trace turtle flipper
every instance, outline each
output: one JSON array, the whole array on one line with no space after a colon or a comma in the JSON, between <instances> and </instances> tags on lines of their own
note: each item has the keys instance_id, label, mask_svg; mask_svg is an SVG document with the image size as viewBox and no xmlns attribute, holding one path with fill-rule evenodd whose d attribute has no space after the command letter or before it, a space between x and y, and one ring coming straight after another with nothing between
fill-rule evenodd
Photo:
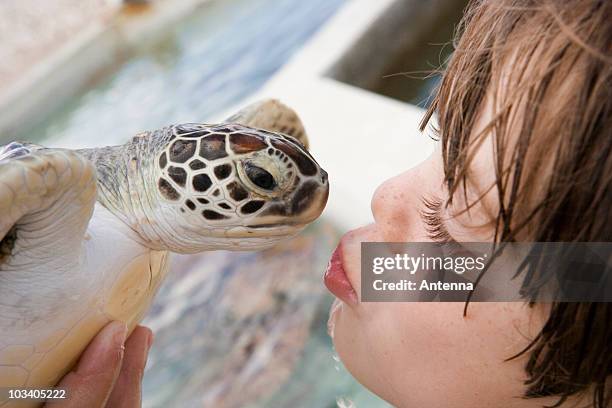
<instances>
[{"instance_id":1,"label":"turtle flipper","mask_svg":"<svg viewBox=\"0 0 612 408\"><path fill-rule=\"evenodd\" d=\"M291 136L296 139L307 149L309 148L309 142L303 124L294 110L275 99L267 99L251 104L225 120L225 122L232 123L236 123L247 126L285 134Z\"/></svg>"},{"instance_id":2,"label":"turtle flipper","mask_svg":"<svg viewBox=\"0 0 612 408\"><path fill-rule=\"evenodd\" d=\"M95 169L91 163L75 152L59 149L49 149L28 143L12 143L0 149L0 271L17 271L38 268L45 270L68 267L69 262L78 259L78 255L85 231L92 213L96 197Z\"/></svg>"},{"instance_id":3,"label":"turtle flipper","mask_svg":"<svg viewBox=\"0 0 612 408\"><path fill-rule=\"evenodd\" d=\"M12 142L4 146L0 146L0 162L5 161L19 157L29 155L37 150L44 150L45 148L41 146L30 143L24 142Z\"/></svg>"}]
</instances>

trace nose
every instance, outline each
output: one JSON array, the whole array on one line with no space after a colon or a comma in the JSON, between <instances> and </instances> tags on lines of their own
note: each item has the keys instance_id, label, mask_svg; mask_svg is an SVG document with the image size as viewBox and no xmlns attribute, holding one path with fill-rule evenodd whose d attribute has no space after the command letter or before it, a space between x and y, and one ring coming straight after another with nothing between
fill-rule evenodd
<instances>
[{"instance_id":1,"label":"nose","mask_svg":"<svg viewBox=\"0 0 612 408\"><path fill-rule=\"evenodd\" d=\"M320 168L321 177L321 181L323 184L327 183L328 179L328 174L325 170L321 169Z\"/></svg>"},{"instance_id":2,"label":"nose","mask_svg":"<svg viewBox=\"0 0 612 408\"><path fill-rule=\"evenodd\" d=\"M374 219L377 224L386 224L391 223L399 228L398 220L405 218L403 217L415 204L409 193L415 192L412 188L412 183L408 182L404 177L407 172L388 179L378 186L373 195L371 201L371 211ZM418 193L413 195L421 197Z\"/></svg>"}]
</instances>

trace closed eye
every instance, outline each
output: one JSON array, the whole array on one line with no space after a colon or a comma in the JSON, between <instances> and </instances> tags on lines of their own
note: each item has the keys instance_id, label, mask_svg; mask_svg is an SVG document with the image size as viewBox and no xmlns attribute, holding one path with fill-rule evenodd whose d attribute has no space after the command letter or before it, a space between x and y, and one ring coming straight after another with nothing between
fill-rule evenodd
<instances>
[{"instance_id":1,"label":"closed eye","mask_svg":"<svg viewBox=\"0 0 612 408\"><path fill-rule=\"evenodd\" d=\"M423 208L420 211L420 215L426 229L428 236L432 241L443 244L450 243L456 243L455 239L449 233L443 221L441 214L442 207L444 203L442 200L436 197L423 197L421 200Z\"/></svg>"},{"instance_id":2,"label":"closed eye","mask_svg":"<svg viewBox=\"0 0 612 408\"><path fill-rule=\"evenodd\" d=\"M477 255L464 245L465 241L460 242L454 239L447 229L442 212L444 201L435 197L425 197L421 199L423 208L420 212L421 217L425 226L429 238L442 246L448 251L448 255L459 256L467 255L473 257Z\"/></svg>"}]
</instances>

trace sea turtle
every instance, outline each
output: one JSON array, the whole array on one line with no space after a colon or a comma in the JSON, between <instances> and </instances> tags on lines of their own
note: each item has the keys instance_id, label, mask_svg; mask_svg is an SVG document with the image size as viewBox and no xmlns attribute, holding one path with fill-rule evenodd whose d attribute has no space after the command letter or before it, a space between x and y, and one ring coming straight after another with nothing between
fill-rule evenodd
<instances>
[{"instance_id":1,"label":"sea turtle","mask_svg":"<svg viewBox=\"0 0 612 408\"><path fill-rule=\"evenodd\" d=\"M27 143L12 143L0 149L0 379L0 387L25 388L50 388L69 370L94 335L112 319L123 320L132 329L143 317L168 269L168 252L193 253L212 250L255 250L267 248L297 233L321 214L327 200L329 186L326 173L304 147L307 143L302 123L294 112L277 101L268 100L249 107L220 124L181 124L139 134L122 146L73 150L47 148Z\"/></svg>"}]
</instances>

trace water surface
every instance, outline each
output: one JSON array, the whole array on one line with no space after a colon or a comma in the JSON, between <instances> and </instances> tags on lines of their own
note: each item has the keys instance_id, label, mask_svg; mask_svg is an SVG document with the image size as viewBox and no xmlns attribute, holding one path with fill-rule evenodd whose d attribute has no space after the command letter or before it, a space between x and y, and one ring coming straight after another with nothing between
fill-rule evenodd
<instances>
[{"instance_id":1,"label":"water surface","mask_svg":"<svg viewBox=\"0 0 612 408\"><path fill-rule=\"evenodd\" d=\"M173 123L207 121L235 104L261 87L312 35L338 8L345 0L211 0L190 16L144 43L121 65L114 68L108 76L100 79L82 95L59 108L57 113L31 131L17 135L16 139L43 141L46 145L79 147L122 143L140 131L157 128Z\"/></svg>"}]
</instances>

